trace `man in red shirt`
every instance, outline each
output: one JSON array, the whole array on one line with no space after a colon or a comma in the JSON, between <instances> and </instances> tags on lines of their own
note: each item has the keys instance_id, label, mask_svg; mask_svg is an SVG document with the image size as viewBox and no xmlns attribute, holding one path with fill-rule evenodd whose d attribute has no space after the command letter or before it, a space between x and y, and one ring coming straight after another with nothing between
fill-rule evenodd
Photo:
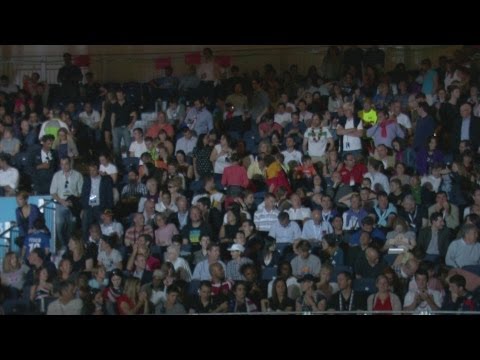
<instances>
[{"instance_id":1,"label":"man in red shirt","mask_svg":"<svg viewBox=\"0 0 480 360\"><path fill-rule=\"evenodd\" d=\"M348 154L345 158L344 163L341 169L340 168L340 173L342 178L342 182L347 185L354 186L359 186L363 179L363 175L368 171L365 165L361 163L356 163L354 155Z\"/></svg>"}]
</instances>

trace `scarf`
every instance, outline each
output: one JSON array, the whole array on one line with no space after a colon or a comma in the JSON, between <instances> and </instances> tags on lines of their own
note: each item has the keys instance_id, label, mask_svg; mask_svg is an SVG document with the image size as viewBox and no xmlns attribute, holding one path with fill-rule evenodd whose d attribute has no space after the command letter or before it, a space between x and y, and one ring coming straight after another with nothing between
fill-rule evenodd
<instances>
[{"instance_id":1,"label":"scarf","mask_svg":"<svg viewBox=\"0 0 480 360\"><path fill-rule=\"evenodd\" d=\"M387 136L387 126L390 124L394 123L394 120L390 119L391 120L387 120L380 123L379 125L381 128L381 136L382 138L386 138Z\"/></svg>"}]
</instances>

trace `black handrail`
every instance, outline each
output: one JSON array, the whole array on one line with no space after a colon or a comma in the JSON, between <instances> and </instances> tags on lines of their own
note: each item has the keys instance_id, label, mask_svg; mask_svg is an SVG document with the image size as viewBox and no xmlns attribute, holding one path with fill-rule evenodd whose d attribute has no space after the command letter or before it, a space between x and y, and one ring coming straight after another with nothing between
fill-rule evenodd
<instances>
[{"instance_id":1,"label":"black handrail","mask_svg":"<svg viewBox=\"0 0 480 360\"><path fill-rule=\"evenodd\" d=\"M7 229L0 233L0 239L5 238L6 240L6 237L4 235L11 231L15 228L19 226L18 225L15 221L13 221L11 226ZM41 207L40 205L39 210L44 208L51 203L55 202L53 198L52 199L45 201L45 202Z\"/></svg>"}]
</instances>

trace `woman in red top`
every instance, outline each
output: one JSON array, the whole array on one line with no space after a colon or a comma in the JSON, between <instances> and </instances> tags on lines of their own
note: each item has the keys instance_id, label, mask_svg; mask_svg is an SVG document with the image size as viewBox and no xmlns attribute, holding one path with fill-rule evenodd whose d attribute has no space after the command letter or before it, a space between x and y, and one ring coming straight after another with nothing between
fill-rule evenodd
<instances>
[{"instance_id":1,"label":"woman in red top","mask_svg":"<svg viewBox=\"0 0 480 360\"><path fill-rule=\"evenodd\" d=\"M116 303L117 301L118 313L120 315L124 315L149 314L149 307L148 296L145 291L140 292L140 280L137 278L131 277L126 280L124 292L121 296L117 298Z\"/></svg>"},{"instance_id":2,"label":"woman in red top","mask_svg":"<svg viewBox=\"0 0 480 360\"><path fill-rule=\"evenodd\" d=\"M225 167L222 176L221 183L227 190L227 195L234 196L238 196L247 188L249 184L249 180L247 174L247 170L240 163L240 158L236 152L233 152L230 157L229 162L230 160L231 165Z\"/></svg>"},{"instance_id":3,"label":"woman in red top","mask_svg":"<svg viewBox=\"0 0 480 360\"><path fill-rule=\"evenodd\" d=\"M382 274L377 277L376 284L378 292L369 296L367 300L368 311L400 311L402 308L401 303L399 297L395 294L390 292L390 289L387 277Z\"/></svg>"}]
</instances>

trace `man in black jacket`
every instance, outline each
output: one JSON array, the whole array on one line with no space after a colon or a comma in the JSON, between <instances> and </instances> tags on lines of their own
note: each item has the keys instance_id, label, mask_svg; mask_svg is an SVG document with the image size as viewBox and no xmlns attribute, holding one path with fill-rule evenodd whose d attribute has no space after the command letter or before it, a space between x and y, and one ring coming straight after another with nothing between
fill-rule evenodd
<instances>
[{"instance_id":1,"label":"man in black jacket","mask_svg":"<svg viewBox=\"0 0 480 360\"><path fill-rule=\"evenodd\" d=\"M433 212L430 217L431 226L421 229L417 239L417 245L426 255L425 259L435 262L441 261L444 262L450 242L450 232L449 228L445 226L445 222L442 213L438 212Z\"/></svg>"},{"instance_id":2,"label":"man in black jacket","mask_svg":"<svg viewBox=\"0 0 480 360\"><path fill-rule=\"evenodd\" d=\"M45 195L50 194L50 185L59 163L59 159L56 150L52 150L52 146L54 141L54 136L49 134L42 136L41 143L42 147L30 154L29 165L28 171L32 176L32 186L36 195Z\"/></svg>"},{"instance_id":3,"label":"man in black jacket","mask_svg":"<svg viewBox=\"0 0 480 360\"><path fill-rule=\"evenodd\" d=\"M472 115L472 107L470 103L465 103L461 105L460 110L461 117L456 120L453 126L453 134L452 146L451 150L457 154L459 145L462 140L469 140L471 144L471 148L474 153L476 153L480 144L480 118L476 117Z\"/></svg>"}]
</instances>

